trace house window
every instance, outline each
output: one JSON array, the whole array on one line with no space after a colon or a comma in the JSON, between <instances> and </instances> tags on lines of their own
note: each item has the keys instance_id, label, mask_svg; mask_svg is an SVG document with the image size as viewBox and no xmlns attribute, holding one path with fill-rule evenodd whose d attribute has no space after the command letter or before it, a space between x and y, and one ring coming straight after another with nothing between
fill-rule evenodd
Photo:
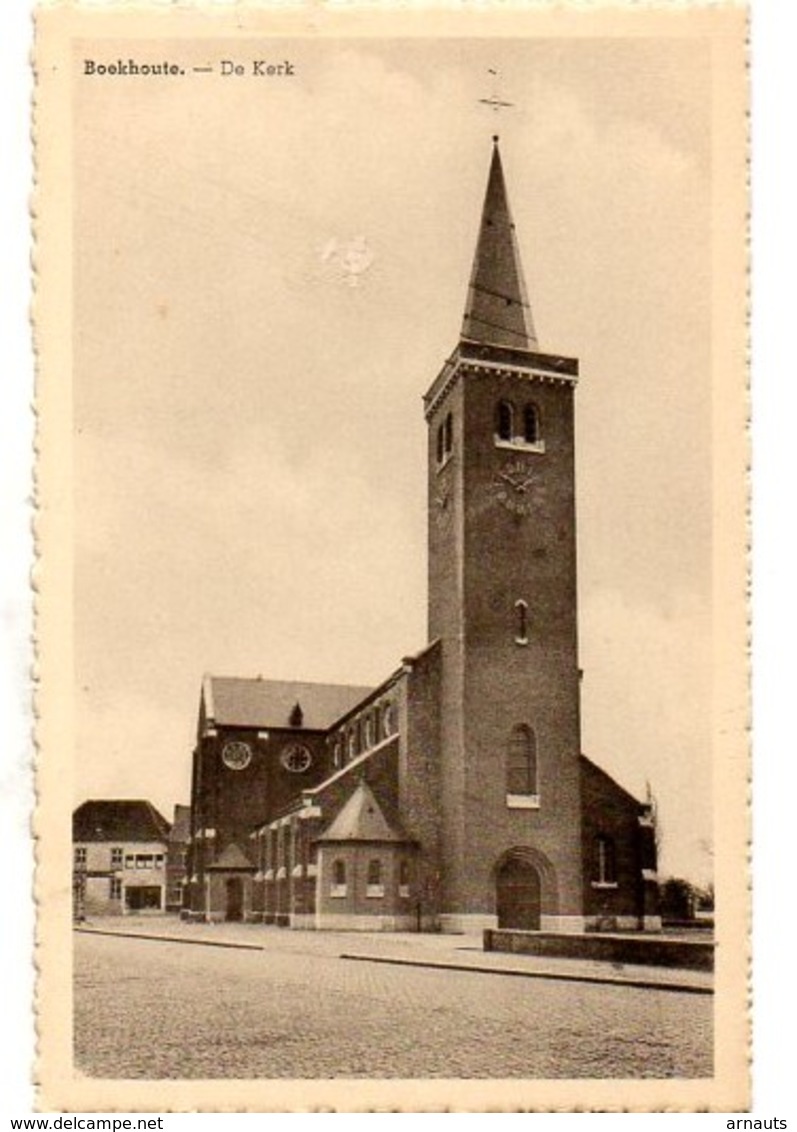
<instances>
[{"instance_id":1,"label":"house window","mask_svg":"<svg viewBox=\"0 0 797 1132\"><path fill-rule=\"evenodd\" d=\"M134 855L130 854L125 856L125 868L132 869L136 867L136 859Z\"/></svg>"},{"instance_id":2,"label":"house window","mask_svg":"<svg viewBox=\"0 0 797 1132\"><path fill-rule=\"evenodd\" d=\"M509 739L507 754L507 777L506 781L507 803L511 808L531 808L539 805L537 775L537 751L536 736L532 728L524 724L520 724L513 729Z\"/></svg>"},{"instance_id":3,"label":"house window","mask_svg":"<svg viewBox=\"0 0 797 1132\"><path fill-rule=\"evenodd\" d=\"M87 858L87 851L86 847L75 847L74 852L74 865L77 867L85 866Z\"/></svg>"},{"instance_id":4,"label":"house window","mask_svg":"<svg viewBox=\"0 0 797 1132\"><path fill-rule=\"evenodd\" d=\"M124 853L122 847L111 847L111 868L114 869L122 868Z\"/></svg>"},{"instance_id":5,"label":"house window","mask_svg":"<svg viewBox=\"0 0 797 1132\"><path fill-rule=\"evenodd\" d=\"M122 883L121 878L115 877L111 877L109 883L109 898L113 901L119 901L122 897Z\"/></svg>"},{"instance_id":6,"label":"house window","mask_svg":"<svg viewBox=\"0 0 797 1132\"><path fill-rule=\"evenodd\" d=\"M154 864L156 868L163 868L164 864L164 854L157 854L154 858Z\"/></svg>"},{"instance_id":7,"label":"house window","mask_svg":"<svg viewBox=\"0 0 797 1132\"><path fill-rule=\"evenodd\" d=\"M382 881L382 862L378 859L372 859L368 861L366 892L366 896L370 898L379 898L384 896L384 887Z\"/></svg>"},{"instance_id":8,"label":"house window","mask_svg":"<svg viewBox=\"0 0 797 1132\"><path fill-rule=\"evenodd\" d=\"M496 410L496 420L495 427L496 439L507 442L511 442L513 438L514 409L511 403L507 401L502 401L498 403Z\"/></svg>"},{"instance_id":9,"label":"house window","mask_svg":"<svg viewBox=\"0 0 797 1132\"><path fill-rule=\"evenodd\" d=\"M409 862L405 859L401 859L399 866L399 897L409 897L410 893L410 869Z\"/></svg>"},{"instance_id":10,"label":"house window","mask_svg":"<svg viewBox=\"0 0 797 1132\"><path fill-rule=\"evenodd\" d=\"M526 602L522 600L518 600L515 604L515 643L519 645L528 645L528 606Z\"/></svg>"},{"instance_id":11,"label":"house window","mask_svg":"<svg viewBox=\"0 0 797 1132\"><path fill-rule=\"evenodd\" d=\"M352 727L348 734L348 755L349 759L353 759L357 753L357 738L356 727Z\"/></svg>"},{"instance_id":12,"label":"house window","mask_svg":"<svg viewBox=\"0 0 797 1132\"><path fill-rule=\"evenodd\" d=\"M539 412L536 405L530 404L525 406L524 413L524 428L523 438L526 444L537 444L540 439L540 423Z\"/></svg>"},{"instance_id":13,"label":"house window","mask_svg":"<svg viewBox=\"0 0 797 1132\"><path fill-rule=\"evenodd\" d=\"M601 835L596 838L596 855L597 877L595 885L605 887L616 887L617 883L615 845L611 838Z\"/></svg>"},{"instance_id":14,"label":"house window","mask_svg":"<svg viewBox=\"0 0 797 1132\"><path fill-rule=\"evenodd\" d=\"M347 895L346 866L343 860L339 859L334 861L333 866L333 875L332 884L330 890L330 896L336 898L341 898Z\"/></svg>"}]
</instances>

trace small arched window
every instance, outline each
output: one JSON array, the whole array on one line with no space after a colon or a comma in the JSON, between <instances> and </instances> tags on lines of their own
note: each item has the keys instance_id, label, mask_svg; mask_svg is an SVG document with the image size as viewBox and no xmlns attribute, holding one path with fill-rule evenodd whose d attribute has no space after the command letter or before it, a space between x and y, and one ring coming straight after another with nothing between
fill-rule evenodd
<instances>
[{"instance_id":1,"label":"small arched window","mask_svg":"<svg viewBox=\"0 0 797 1132\"><path fill-rule=\"evenodd\" d=\"M536 405L532 404L525 405L523 422L524 428L523 439L528 444L538 444L540 437L540 418L539 411Z\"/></svg>"},{"instance_id":2,"label":"small arched window","mask_svg":"<svg viewBox=\"0 0 797 1132\"><path fill-rule=\"evenodd\" d=\"M528 604L522 599L515 602L515 644L524 645L528 644L528 634L529 630L528 617Z\"/></svg>"},{"instance_id":3,"label":"small arched window","mask_svg":"<svg viewBox=\"0 0 797 1132\"><path fill-rule=\"evenodd\" d=\"M532 728L523 723L513 728L509 741L507 755L507 794L517 796L534 796L538 795L537 774L537 749L536 736Z\"/></svg>"},{"instance_id":4,"label":"small arched window","mask_svg":"<svg viewBox=\"0 0 797 1132\"><path fill-rule=\"evenodd\" d=\"M502 441L511 442L513 438L514 424L514 409L512 405L509 401L503 400L498 403L496 410L496 420L495 424L496 438Z\"/></svg>"},{"instance_id":5,"label":"small arched window","mask_svg":"<svg viewBox=\"0 0 797 1132\"><path fill-rule=\"evenodd\" d=\"M596 840L596 846L597 884L612 885L616 884L616 861L615 846L612 839L604 835L599 835Z\"/></svg>"},{"instance_id":6,"label":"small arched window","mask_svg":"<svg viewBox=\"0 0 797 1132\"><path fill-rule=\"evenodd\" d=\"M337 859L333 862L331 892L329 893L334 897L344 897L347 893L347 886L346 863L341 859Z\"/></svg>"},{"instance_id":7,"label":"small arched window","mask_svg":"<svg viewBox=\"0 0 797 1132\"><path fill-rule=\"evenodd\" d=\"M376 898L384 896L384 888L382 878L382 863L380 859L372 858L368 863L366 881L366 896L372 898Z\"/></svg>"},{"instance_id":8,"label":"small arched window","mask_svg":"<svg viewBox=\"0 0 797 1132\"><path fill-rule=\"evenodd\" d=\"M445 419L444 426L444 447L446 456L450 455L453 449L453 421L452 414L448 413Z\"/></svg>"}]
</instances>

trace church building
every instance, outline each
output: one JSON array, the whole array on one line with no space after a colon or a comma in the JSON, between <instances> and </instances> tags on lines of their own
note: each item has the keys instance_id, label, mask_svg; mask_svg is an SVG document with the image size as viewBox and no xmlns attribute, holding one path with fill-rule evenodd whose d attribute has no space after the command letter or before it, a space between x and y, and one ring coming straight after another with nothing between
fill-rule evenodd
<instances>
[{"instance_id":1,"label":"church building","mask_svg":"<svg viewBox=\"0 0 797 1132\"><path fill-rule=\"evenodd\" d=\"M428 643L374 688L206 676L201 691L191 797L191 828L183 913L188 919L238 919L303 928L464 931L496 926L549 931L658 929L655 832L650 808L633 797L581 753L577 624L574 402L579 362L541 349L533 321L496 137L459 341L424 397L428 437Z\"/></svg>"}]
</instances>

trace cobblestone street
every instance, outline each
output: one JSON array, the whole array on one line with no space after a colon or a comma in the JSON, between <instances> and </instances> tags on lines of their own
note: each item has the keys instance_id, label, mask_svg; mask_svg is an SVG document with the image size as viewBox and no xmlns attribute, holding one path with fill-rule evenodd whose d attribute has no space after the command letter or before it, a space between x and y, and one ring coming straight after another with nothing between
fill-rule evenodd
<instances>
[{"instance_id":1,"label":"cobblestone street","mask_svg":"<svg viewBox=\"0 0 797 1132\"><path fill-rule=\"evenodd\" d=\"M75 939L75 1044L77 1068L90 1076L127 1078L442 1077L702 1077L712 1075L712 997L624 986L580 984L472 972L404 967L340 959L341 952L352 949L352 938L259 928L249 937L266 950L243 950L77 933Z\"/></svg>"}]
</instances>

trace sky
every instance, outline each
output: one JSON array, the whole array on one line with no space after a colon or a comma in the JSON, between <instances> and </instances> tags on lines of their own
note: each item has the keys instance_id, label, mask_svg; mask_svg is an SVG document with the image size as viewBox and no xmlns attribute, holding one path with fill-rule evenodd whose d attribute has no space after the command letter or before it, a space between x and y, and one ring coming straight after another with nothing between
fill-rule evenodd
<instances>
[{"instance_id":1,"label":"sky","mask_svg":"<svg viewBox=\"0 0 797 1132\"><path fill-rule=\"evenodd\" d=\"M185 66L214 64L215 74L160 81L84 78L75 62L75 635L77 690L75 803L89 797L149 797L169 817L173 803L189 801L191 757L202 673L376 684L426 641L425 427L420 400L457 341L495 129L500 131L505 173L541 349L580 358L576 437L583 751L641 797L649 784L660 808L663 871L707 881L711 874L711 120L709 47L704 39L607 39L181 42L173 53ZM219 61L291 60L291 78L220 77ZM492 91L488 67L501 70L501 97L516 104L498 119L478 101ZM80 57L129 56L129 44L83 44ZM163 41L135 48L138 58L163 58Z\"/></svg>"}]
</instances>

